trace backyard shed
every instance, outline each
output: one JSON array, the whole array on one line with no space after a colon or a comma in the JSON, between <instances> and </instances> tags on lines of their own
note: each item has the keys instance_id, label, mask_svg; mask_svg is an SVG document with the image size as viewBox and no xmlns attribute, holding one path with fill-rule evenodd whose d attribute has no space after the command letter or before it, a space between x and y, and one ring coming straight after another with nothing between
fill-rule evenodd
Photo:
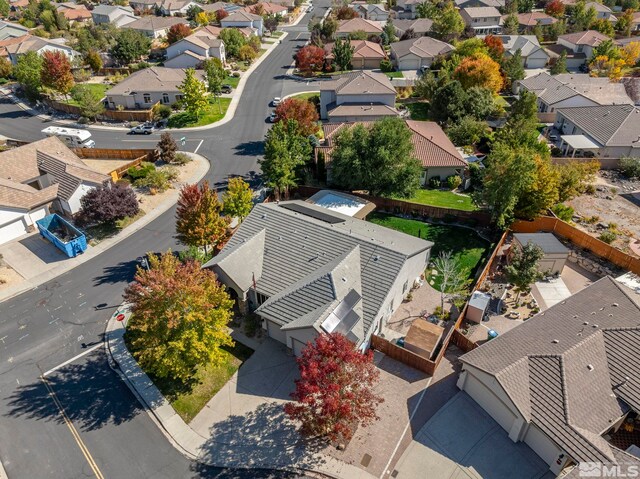
<instances>
[{"instance_id":1,"label":"backyard shed","mask_svg":"<svg viewBox=\"0 0 640 479\"><path fill-rule=\"evenodd\" d=\"M561 274L569 254L569 249L562 244L552 233L517 233L513 235L514 239L514 245L521 247L529 243L535 244L541 248L544 254L538 265L539 271L546 272L553 274Z\"/></svg>"},{"instance_id":2,"label":"backyard shed","mask_svg":"<svg viewBox=\"0 0 640 479\"><path fill-rule=\"evenodd\" d=\"M479 291L475 291L472 295L469 301L466 316L465 318L470 321L480 324L489 306L491 299L490 295Z\"/></svg>"},{"instance_id":3,"label":"backyard shed","mask_svg":"<svg viewBox=\"0 0 640 479\"><path fill-rule=\"evenodd\" d=\"M418 319L412 323L404 340L404 348L424 358L430 359L437 347L441 339L445 329L426 320Z\"/></svg>"}]
</instances>

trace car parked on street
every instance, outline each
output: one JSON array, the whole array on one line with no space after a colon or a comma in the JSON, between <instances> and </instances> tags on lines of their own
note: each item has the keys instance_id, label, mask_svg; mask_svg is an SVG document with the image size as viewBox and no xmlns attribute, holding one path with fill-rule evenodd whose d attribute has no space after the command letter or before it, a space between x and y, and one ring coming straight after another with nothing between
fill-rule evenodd
<instances>
[{"instance_id":1,"label":"car parked on street","mask_svg":"<svg viewBox=\"0 0 640 479\"><path fill-rule=\"evenodd\" d=\"M221 87L221 92L225 94L229 94L231 93L233 89L231 85L227 84L223 84Z\"/></svg>"},{"instance_id":2,"label":"car parked on street","mask_svg":"<svg viewBox=\"0 0 640 479\"><path fill-rule=\"evenodd\" d=\"M269 117L269 122L271 123L275 123L276 119L276 115L275 111L272 111Z\"/></svg>"},{"instance_id":3,"label":"car parked on street","mask_svg":"<svg viewBox=\"0 0 640 479\"><path fill-rule=\"evenodd\" d=\"M143 134L148 135L153 133L155 129L155 128L152 124L148 124L147 123L139 125L138 125L130 129L129 133L132 134Z\"/></svg>"},{"instance_id":4,"label":"car parked on street","mask_svg":"<svg viewBox=\"0 0 640 479\"><path fill-rule=\"evenodd\" d=\"M272 106L276 107L280 104L282 100L281 97L274 97L272 101Z\"/></svg>"}]
</instances>

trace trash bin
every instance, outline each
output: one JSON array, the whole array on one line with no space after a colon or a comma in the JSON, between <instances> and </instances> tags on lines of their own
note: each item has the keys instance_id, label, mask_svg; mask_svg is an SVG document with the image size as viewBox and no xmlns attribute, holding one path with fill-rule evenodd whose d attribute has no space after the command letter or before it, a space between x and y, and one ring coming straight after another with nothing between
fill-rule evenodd
<instances>
[{"instance_id":1,"label":"trash bin","mask_svg":"<svg viewBox=\"0 0 640 479\"><path fill-rule=\"evenodd\" d=\"M498 334L495 330L491 329L488 332L487 336L487 340L490 340L495 338L499 335Z\"/></svg>"}]
</instances>

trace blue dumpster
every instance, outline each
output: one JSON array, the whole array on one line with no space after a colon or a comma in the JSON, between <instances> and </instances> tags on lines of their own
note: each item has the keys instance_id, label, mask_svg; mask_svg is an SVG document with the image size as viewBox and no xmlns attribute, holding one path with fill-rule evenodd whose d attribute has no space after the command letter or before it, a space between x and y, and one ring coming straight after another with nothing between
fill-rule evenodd
<instances>
[{"instance_id":1,"label":"blue dumpster","mask_svg":"<svg viewBox=\"0 0 640 479\"><path fill-rule=\"evenodd\" d=\"M495 338L499 335L495 330L491 329L488 332L487 336L487 340L490 340Z\"/></svg>"},{"instance_id":2,"label":"blue dumpster","mask_svg":"<svg viewBox=\"0 0 640 479\"><path fill-rule=\"evenodd\" d=\"M83 252L87 249L87 244L85 235L73 225L55 213L35 222L38 228L41 236L53 243L56 247L65 253L68 257L72 258Z\"/></svg>"}]
</instances>

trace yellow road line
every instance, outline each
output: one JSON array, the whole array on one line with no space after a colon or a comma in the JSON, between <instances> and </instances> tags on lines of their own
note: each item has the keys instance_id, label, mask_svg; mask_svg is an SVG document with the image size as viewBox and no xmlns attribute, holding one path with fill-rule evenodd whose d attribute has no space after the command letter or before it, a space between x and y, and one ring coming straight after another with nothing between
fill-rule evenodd
<instances>
[{"instance_id":1,"label":"yellow road line","mask_svg":"<svg viewBox=\"0 0 640 479\"><path fill-rule=\"evenodd\" d=\"M58 408L65 422L76 442L86 459L93 472L98 479L105 479L99 468L74 426L72 422L67 415L51 386L43 374L41 378L50 396Z\"/></svg>"}]
</instances>

